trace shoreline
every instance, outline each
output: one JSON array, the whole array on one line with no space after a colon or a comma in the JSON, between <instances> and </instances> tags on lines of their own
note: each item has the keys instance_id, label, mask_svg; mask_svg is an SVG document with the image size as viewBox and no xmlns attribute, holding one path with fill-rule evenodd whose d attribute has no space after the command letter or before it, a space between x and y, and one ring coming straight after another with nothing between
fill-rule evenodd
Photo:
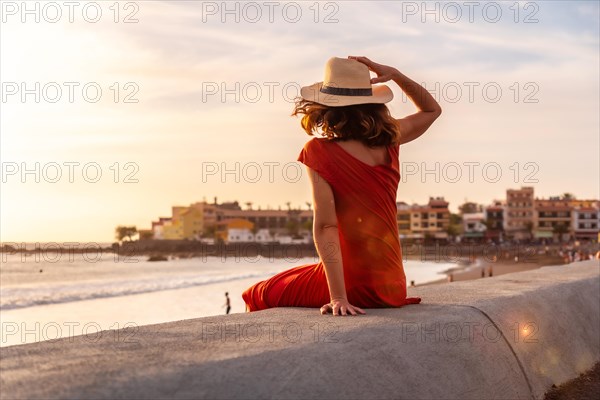
<instances>
[{"instance_id":1,"label":"shoreline","mask_svg":"<svg viewBox=\"0 0 600 400\"><path fill-rule=\"evenodd\" d=\"M181 259L203 257L228 257L249 258L259 256L276 259L303 258L312 257L318 260L318 253L313 243L298 244L296 243L284 244L276 242L264 243L251 242L210 245L196 241L153 240L116 243L108 246L95 243L64 243L36 243L34 248L27 248L24 243L3 242L0 246L0 252L3 256L20 254L24 257L37 254L98 254L107 253L126 258L147 257L149 261L165 261L173 259ZM498 261L511 260L516 257L535 261L550 256L565 257L564 252L581 252L585 254L596 254L600 249L600 243L593 242L577 244L567 243L558 243L549 245L518 243L446 243L430 244L414 243L401 240L402 260L415 260L463 264L467 266L479 261L493 262L489 257L495 257Z\"/></svg>"},{"instance_id":2,"label":"shoreline","mask_svg":"<svg viewBox=\"0 0 600 400\"><path fill-rule=\"evenodd\" d=\"M518 260L510 260L506 259L494 261L488 260L484 258L478 258L475 262L455 268L451 268L445 271L446 277L438 280L417 284L413 287L427 286L435 284L448 283L494 277L510 273L532 270L548 266L564 265L569 264L564 261L563 257L556 255L548 255L544 254L532 259Z\"/></svg>"}]
</instances>

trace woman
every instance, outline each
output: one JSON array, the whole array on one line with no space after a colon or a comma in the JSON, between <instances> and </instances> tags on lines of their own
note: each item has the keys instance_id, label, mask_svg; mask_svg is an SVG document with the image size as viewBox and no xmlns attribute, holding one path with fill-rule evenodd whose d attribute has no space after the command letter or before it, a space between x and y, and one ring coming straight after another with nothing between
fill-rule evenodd
<instances>
[{"instance_id":1,"label":"woman","mask_svg":"<svg viewBox=\"0 0 600 400\"><path fill-rule=\"evenodd\" d=\"M321 314L346 315L366 314L363 308L399 307L420 302L419 297L406 297L406 282L396 219L396 196L399 180L399 146L420 137L441 114L441 107L424 88L392 67L376 63L365 57L351 56L347 59L333 58L327 61L324 81L303 88L292 115L303 115L301 125L310 136L320 128L323 133L321 138L316 137L307 142L297 159L306 165L312 187L314 211L313 236L320 259L318 263L297 266L251 286L242 295L248 312L275 307L320 307ZM394 119L385 104L393 98L392 90L384 85L372 85L391 80L397 83L420 111L401 119ZM378 75L372 80L369 70Z\"/></svg>"}]
</instances>

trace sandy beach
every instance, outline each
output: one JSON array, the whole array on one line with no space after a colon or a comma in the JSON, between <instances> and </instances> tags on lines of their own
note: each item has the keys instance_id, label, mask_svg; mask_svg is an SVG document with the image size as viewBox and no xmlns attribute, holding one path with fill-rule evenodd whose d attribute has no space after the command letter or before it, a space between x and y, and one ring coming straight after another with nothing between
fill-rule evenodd
<instances>
[{"instance_id":1,"label":"sandy beach","mask_svg":"<svg viewBox=\"0 0 600 400\"><path fill-rule=\"evenodd\" d=\"M539 255L529 260L500 260L493 262L487 259L479 258L473 263L452 269L448 270L446 278L420 284L414 286L420 286L478 279L502 275L515 272L527 271L540 268L544 266L559 265L563 265L564 261L562 257L551 255Z\"/></svg>"}]
</instances>

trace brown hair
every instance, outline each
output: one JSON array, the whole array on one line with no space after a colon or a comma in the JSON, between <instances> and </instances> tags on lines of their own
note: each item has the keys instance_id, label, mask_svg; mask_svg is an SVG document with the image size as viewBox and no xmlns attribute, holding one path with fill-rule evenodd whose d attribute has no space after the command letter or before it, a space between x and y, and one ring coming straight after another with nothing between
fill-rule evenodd
<instances>
[{"instance_id":1,"label":"brown hair","mask_svg":"<svg viewBox=\"0 0 600 400\"><path fill-rule=\"evenodd\" d=\"M336 107L327 106L297 97L295 104L295 108L291 116L302 114L301 125L308 135L312 136L314 131L318 133L318 128L322 129L321 135L329 139L338 139L342 140L353 139L359 140L369 147L384 146L394 143L399 143L400 131L397 122L391 115L386 105L373 103Z\"/></svg>"}]
</instances>

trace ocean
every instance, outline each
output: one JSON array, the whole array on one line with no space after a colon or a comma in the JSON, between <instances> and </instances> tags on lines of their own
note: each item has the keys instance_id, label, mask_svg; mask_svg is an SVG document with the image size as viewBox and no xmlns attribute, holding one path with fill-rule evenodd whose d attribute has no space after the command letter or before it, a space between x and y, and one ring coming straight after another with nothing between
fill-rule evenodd
<instances>
[{"instance_id":1,"label":"ocean","mask_svg":"<svg viewBox=\"0 0 600 400\"><path fill-rule=\"evenodd\" d=\"M292 267L318 262L318 258L298 258L236 257L232 256L177 259L151 263L144 258L120 258L111 253L96 255L46 253L48 254L23 254L3 254L0 266L0 313L1 335L0 346L9 346L84 334L93 339L109 330L195 318L225 313L225 292L229 292L233 313L245 312L245 305L241 297L242 292L251 285ZM439 263L407 260L404 264L407 282L424 283L442 278L441 272L456 266L450 263Z\"/></svg>"}]
</instances>

